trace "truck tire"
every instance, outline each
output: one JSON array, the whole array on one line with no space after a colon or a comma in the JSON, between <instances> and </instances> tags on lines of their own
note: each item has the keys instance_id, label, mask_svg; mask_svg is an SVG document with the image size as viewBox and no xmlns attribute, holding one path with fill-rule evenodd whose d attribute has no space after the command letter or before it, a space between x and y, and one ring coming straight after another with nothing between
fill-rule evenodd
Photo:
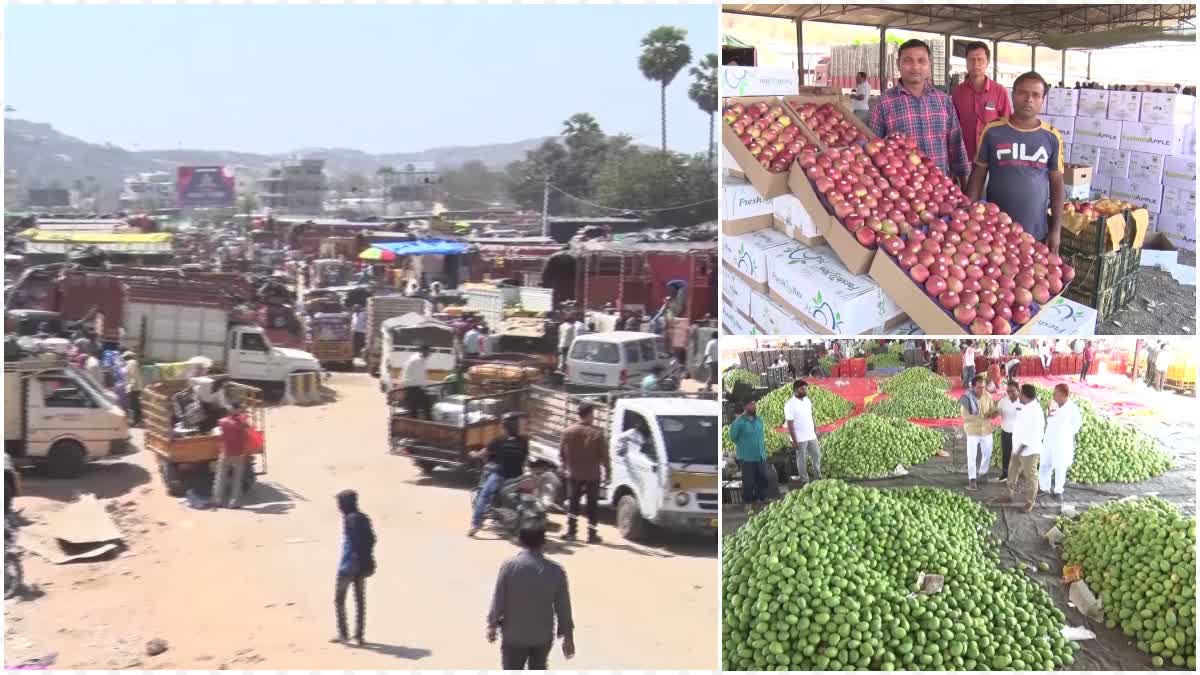
<instances>
[{"instance_id":1,"label":"truck tire","mask_svg":"<svg viewBox=\"0 0 1200 675\"><path fill-rule=\"evenodd\" d=\"M83 473L86 460L86 452L83 446L75 440L63 440L52 444L47 456L47 472L51 477L67 479L77 477Z\"/></svg>"},{"instance_id":2,"label":"truck tire","mask_svg":"<svg viewBox=\"0 0 1200 675\"><path fill-rule=\"evenodd\" d=\"M617 525L622 537L627 540L636 542L643 539L648 528L648 524L642 516L636 497L631 494L627 494L621 497L617 505Z\"/></svg>"},{"instance_id":3,"label":"truck tire","mask_svg":"<svg viewBox=\"0 0 1200 675\"><path fill-rule=\"evenodd\" d=\"M415 463L423 475L428 476L432 476L437 466L435 462L424 460L419 460Z\"/></svg>"}]
</instances>

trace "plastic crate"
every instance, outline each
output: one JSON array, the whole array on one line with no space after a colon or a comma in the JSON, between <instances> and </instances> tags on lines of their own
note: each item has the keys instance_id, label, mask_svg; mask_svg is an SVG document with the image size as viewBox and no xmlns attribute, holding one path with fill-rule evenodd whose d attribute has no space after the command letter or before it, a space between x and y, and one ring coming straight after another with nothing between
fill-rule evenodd
<instances>
[{"instance_id":1,"label":"plastic crate","mask_svg":"<svg viewBox=\"0 0 1200 675\"><path fill-rule=\"evenodd\" d=\"M1075 252L1064 251L1064 259L1075 268L1075 277L1065 292L1066 297L1096 308L1102 294L1115 288L1131 274L1136 274L1140 267L1141 249L1124 248L1113 252L1097 255L1091 255Z\"/></svg>"},{"instance_id":2,"label":"plastic crate","mask_svg":"<svg viewBox=\"0 0 1200 675\"><path fill-rule=\"evenodd\" d=\"M1110 318L1116 313L1130 304L1136 296L1137 288L1138 272L1134 271L1117 281L1112 287L1090 295L1077 297L1068 294L1068 297L1096 309L1098 314L1098 321L1104 321Z\"/></svg>"}]
</instances>

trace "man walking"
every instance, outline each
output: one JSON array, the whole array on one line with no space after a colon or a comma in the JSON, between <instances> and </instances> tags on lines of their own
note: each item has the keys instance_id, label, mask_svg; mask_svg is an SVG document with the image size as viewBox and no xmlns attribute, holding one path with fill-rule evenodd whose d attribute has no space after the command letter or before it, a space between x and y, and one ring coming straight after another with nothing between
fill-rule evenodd
<instances>
[{"instance_id":1,"label":"man walking","mask_svg":"<svg viewBox=\"0 0 1200 675\"><path fill-rule=\"evenodd\" d=\"M812 411L812 402L807 396L807 382L799 379L793 386L794 395L785 405L785 418L796 455L799 477L802 483L809 483L809 477L807 465L810 458L813 464L814 480L822 479L820 463L821 457Z\"/></svg>"},{"instance_id":2,"label":"man walking","mask_svg":"<svg viewBox=\"0 0 1200 675\"><path fill-rule=\"evenodd\" d=\"M963 351L962 374L962 380L964 388L970 388L976 374L976 359L978 352L973 342L967 341Z\"/></svg>"},{"instance_id":3,"label":"man walking","mask_svg":"<svg viewBox=\"0 0 1200 675\"><path fill-rule=\"evenodd\" d=\"M362 306L355 306L353 310L352 319L353 343L354 355L357 357L363 354L367 341L367 314L365 310Z\"/></svg>"},{"instance_id":4,"label":"man walking","mask_svg":"<svg viewBox=\"0 0 1200 675\"><path fill-rule=\"evenodd\" d=\"M541 528L523 528L517 537L524 550L501 565L487 619L487 639L491 644L501 637L502 669L507 670L547 670L549 652L556 636L562 639L562 652L568 660L574 657L573 623L567 575L561 566L544 558L545 530Z\"/></svg>"},{"instance_id":5,"label":"man walking","mask_svg":"<svg viewBox=\"0 0 1200 675\"><path fill-rule=\"evenodd\" d=\"M241 402L231 402L229 408L229 413L218 422L221 433L222 449L218 459L213 494L213 504L218 507L239 508L247 469L247 447L250 425L244 414ZM229 500L225 500L227 484L229 488ZM228 484L232 473L232 485Z\"/></svg>"},{"instance_id":6,"label":"man walking","mask_svg":"<svg viewBox=\"0 0 1200 675\"><path fill-rule=\"evenodd\" d=\"M869 101L871 93L871 87L866 72L860 70L856 75L856 82L854 92L850 96L852 103L852 109L854 114L859 120L865 124L869 124L870 120L870 112Z\"/></svg>"},{"instance_id":7,"label":"man walking","mask_svg":"<svg viewBox=\"0 0 1200 675\"><path fill-rule=\"evenodd\" d=\"M1021 388L1020 400L1022 405L1014 424L1013 441L1014 448L1009 469L1008 503L1018 503L1019 488L1024 480L1024 512L1028 513L1032 511L1035 505L1039 481L1039 462L1045 430L1045 421L1041 407L1036 398L1036 390L1032 384L1024 384Z\"/></svg>"},{"instance_id":8,"label":"man walking","mask_svg":"<svg viewBox=\"0 0 1200 675\"><path fill-rule=\"evenodd\" d=\"M1070 397L1069 386L1065 383L1060 383L1055 386L1053 394L1053 403L1049 408L1049 415L1047 419L1043 444L1046 456L1040 469L1039 486L1042 492L1048 494L1053 493L1056 500L1062 502L1068 470L1073 462L1075 437L1082 425L1081 413L1074 399Z\"/></svg>"},{"instance_id":9,"label":"man walking","mask_svg":"<svg viewBox=\"0 0 1200 675\"><path fill-rule=\"evenodd\" d=\"M575 541L577 533L577 522L582 498L587 497L588 544L597 544L601 542L597 529L597 503L601 484L608 481L611 476L611 467L603 432L594 425L594 404L585 401L578 406L579 422L567 428L561 436L561 456L567 480L568 504L568 525L564 541Z\"/></svg>"},{"instance_id":10,"label":"man walking","mask_svg":"<svg viewBox=\"0 0 1200 675\"><path fill-rule=\"evenodd\" d=\"M1037 117L1048 87L1044 79L1034 71L1018 76L1013 89L1014 110L1011 117L990 122L982 131L972 173L965 192L972 203L982 199L986 182L988 201L995 203L1037 241L1042 242L1054 253L1058 253L1063 220L1064 186L1064 145L1062 133Z\"/></svg>"},{"instance_id":11,"label":"man walking","mask_svg":"<svg viewBox=\"0 0 1200 675\"><path fill-rule=\"evenodd\" d=\"M899 132L914 140L922 153L933 161L941 171L955 178L964 189L972 160L967 156L961 127L951 97L933 86L930 80L930 49L922 40L911 39L899 46L897 61L901 81L895 86L884 91L871 115L870 126L875 134L882 138L894 132Z\"/></svg>"},{"instance_id":12,"label":"man walking","mask_svg":"<svg viewBox=\"0 0 1200 675\"><path fill-rule=\"evenodd\" d=\"M754 506L766 500L767 479L766 470L765 434L763 420L756 415L756 402L748 399L743 406L743 413L738 415L730 427L729 434L736 447L736 456L741 468L743 503L747 512L753 511Z\"/></svg>"},{"instance_id":13,"label":"man walking","mask_svg":"<svg viewBox=\"0 0 1200 675\"><path fill-rule=\"evenodd\" d=\"M142 420L141 392L145 388L140 365L134 353L126 350L123 355L124 363L122 371L127 413L130 426L141 426Z\"/></svg>"},{"instance_id":14,"label":"man walking","mask_svg":"<svg viewBox=\"0 0 1200 675\"><path fill-rule=\"evenodd\" d=\"M987 125L996 120L1009 117L1012 112L1007 90L1000 84L987 77L990 60L990 50L984 42L974 41L966 45L967 78L952 90L952 98L962 131L968 158L972 161L976 158L979 138Z\"/></svg>"},{"instance_id":15,"label":"man walking","mask_svg":"<svg viewBox=\"0 0 1200 675\"><path fill-rule=\"evenodd\" d=\"M462 340L464 357L468 359L478 359L481 355L482 333L478 325L472 325L472 327L467 331Z\"/></svg>"},{"instance_id":16,"label":"man walking","mask_svg":"<svg viewBox=\"0 0 1200 675\"><path fill-rule=\"evenodd\" d=\"M571 315L567 314L562 319L558 327L558 349L561 357L560 366L561 372L565 374L567 369L567 363L569 351L576 336L575 324Z\"/></svg>"},{"instance_id":17,"label":"man walking","mask_svg":"<svg viewBox=\"0 0 1200 675\"><path fill-rule=\"evenodd\" d=\"M718 340L715 333L707 342L705 348L705 363L707 367L709 376L705 391L712 391L713 387L718 384Z\"/></svg>"},{"instance_id":18,"label":"man walking","mask_svg":"<svg viewBox=\"0 0 1200 675\"><path fill-rule=\"evenodd\" d=\"M1000 401L997 407L1001 418L1001 436L1002 458L1000 482L1007 482L1009 475L1009 465L1011 460L1013 445L1013 435L1016 421L1022 406L1020 399L1020 387L1016 380L1010 378L1007 383L1006 394Z\"/></svg>"},{"instance_id":19,"label":"man walking","mask_svg":"<svg viewBox=\"0 0 1200 675\"><path fill-rule=\"evenodd\" d=\"M1154 387L1157 380L1155 368L1155 364L1159 349L1157 344L1150 340L1147 344L1146 366L1145 377L1145 382L1148 387Z\"/></svg>"},{"instance_id":20,"label":"man walking","mask_svg":"<svg viewBox=\"0 0 1200 675\"><path fill-rule=\"evenodd\" d=\"M1172 354L1167 343L1164 340L1160 345L1155 358L1155 388L1159 391L1163 390L1172 359Z\"/></svg>"},{"instance_id":21,"label":"man walking","mask_svg":"<svg viewBox=\"0 0 1200 675\"><path fill-rule=\"evenodd\" d=\"M430 401L425 390L427 382L427 364L431 349L426 345L421 345L418 349L417 353L412 355L403 367L401 375L401 385L405 393L405 404L410 416L416 418L431 419Z\"/></svg>"},{"instance_id":22,"label":"man walking","mask_svg":"<svg viewBox=\"0 0 1200 675\"><path fill-rule=\"evenodd\" d=\"M1086 382L1088 373L1091 368L1095 355L1095 350L1092 341L1085 341L1082 354L1082 365L1080 377L1080 382Z\"/></svg>"},{"instance_id":23,"label":"man walking","mask_svg":"<svg viewBox=\"0 0 1200 675\"><path fill-rule=\"evenodd\" d=\"M364 646L365 612L365 578L372 576L376 567L373 551L376 539L369 517L358 509L358 496L355 490L343 490L336 495L339 510L343 515L343 540L342 553L338 568L335 592L335 603L337 626L337 636L330 642L347 643L348 635L345 607L347 591L352 585L354 592L356 615L354 641L357 646Z\"/></svg>"},{"instance_id":24,"label":"man walking","mask_svg":"<svg viewBox=\"0 0 1200 675\"><path fill-rule=\"evenodd\" d=\"M993 449L993 428L990 420L999 414L998 407L986 390L984 376L975 376L972 381L972 385L959 401L964 423L967 445L968 490L978 490L977 478L985 478L989 470Z\"/></svg>"}]
</instances>

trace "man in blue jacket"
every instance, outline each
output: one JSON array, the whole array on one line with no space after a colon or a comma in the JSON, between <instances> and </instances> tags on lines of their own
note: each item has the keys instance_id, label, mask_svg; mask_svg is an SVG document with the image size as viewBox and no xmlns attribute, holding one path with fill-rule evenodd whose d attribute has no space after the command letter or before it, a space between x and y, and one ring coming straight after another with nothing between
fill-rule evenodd
<instances>
[{"instance_id":1,"label":"man in blue jacket","mask_svg":"<svg viewBox=\"0 0 1200 675\"><path fill-rule=\"evenodd\" d=\"M331 642L348 643L348 635L345 608L347 590L352 585L354 589L356 609L356 619L354 641L357 646L363 646L365 622L365 580L375 572L373 550L376 540L369 517L358 510L358 496L355 490L343 490L337 494L337 503L343 515L343 546L337 574L335 601L338 634Z\"/></svg>"},{"instance_id":2,"label":"man in blue jacket","mask_svg":"<svg viewBox=\"0 0 1200 675\"><path fill-rule=\"evenodd\" d=\"M756 401L750 400L744 403L743 412L732 423L729 434L736 447L736 455L741 467L743 494L743 503L747 511L752 511L755 504L765 501L767 486L765 439L764 421L756 415Z\"/></svg>"}]
</instances>

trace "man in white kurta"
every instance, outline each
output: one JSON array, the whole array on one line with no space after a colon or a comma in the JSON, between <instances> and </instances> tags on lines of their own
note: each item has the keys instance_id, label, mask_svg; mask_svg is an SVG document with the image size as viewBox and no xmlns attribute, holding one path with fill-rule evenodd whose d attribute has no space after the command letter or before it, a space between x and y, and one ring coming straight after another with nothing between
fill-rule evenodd
<instances>
[{"instance_id":1,"label":"man in white kurta","mask_svg":"<svg viewBox=\"0 0 1200 675\"><path fill-rule=\"evenodd\" d=\"M1045 493L1053 493L1056 500L1062 502L1068 470L1074 460L1075 438L1082 425L1081 412L1076 402L1070 395L1068 384L1060 383L1054 388L1053 401L1049 408L1043 444L1043 456L1040 469L1039 484L1041 491Z\"/></svg>"},{"instance_id":2,"label":"man in white kurta","mask_svg":"<svg viewBox=\"0 0 1200 675\"><path fill-rule=\"evenodd\" d=\"M1024 512L1031 512L1035 505L1038 486L1038 468L1045 431L1045 424L1043 412L1036 398L1036 391L1031 383L1021 386L1020 400L1022 405L1014 424L1012 457L1009 470L1008 489L1010 503L1019 503L1019 495L1023 492ZM1022 482L1024 488L1019 491Z\"/></svg>"}]
</instances>

